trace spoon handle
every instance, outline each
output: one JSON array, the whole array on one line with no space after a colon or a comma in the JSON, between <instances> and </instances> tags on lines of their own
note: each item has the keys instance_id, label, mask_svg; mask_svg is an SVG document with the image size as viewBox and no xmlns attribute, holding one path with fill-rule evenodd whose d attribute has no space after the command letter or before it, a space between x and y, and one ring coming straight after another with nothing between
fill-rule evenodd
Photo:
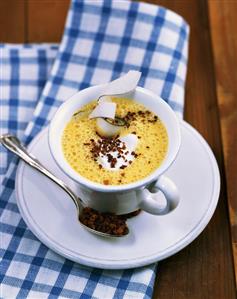
<instances>
[{"instance_id":1,"label":"spoon handle","mask_svg":"<svg viewBox=\"0 0 237 299\"><path fill-rule=\"evenodd\" d=\"M65 185L63 181L62 181L56 177L39 162L33 155L29 154L29 153L22 143L21 143L17 137L9 134L5 134L5 135L0 136L0 143L9 150L15 154L23 160L29 165L37 170L57 184L60 187L69 195L78 209L79 211L79 204L78 200L82 203L81 201L68 186Z\"/></svg>"}]
</instances>

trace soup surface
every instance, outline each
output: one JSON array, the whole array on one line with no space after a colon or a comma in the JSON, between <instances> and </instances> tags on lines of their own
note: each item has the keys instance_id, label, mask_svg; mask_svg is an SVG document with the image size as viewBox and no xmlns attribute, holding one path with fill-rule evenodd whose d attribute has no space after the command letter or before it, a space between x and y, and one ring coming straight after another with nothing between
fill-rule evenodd
<instances>
[{"instance_id":1,"label":"soup surface","mask_svg":"<svg viewBox=\"0 0 237 299\"><path fill-rule=\"evenodd\" d=\"M96 101L93 101L81 108L79 112L76 112L64 129L62 140L62 147L65 158L72 168L82 176L92 181L106 185L117 185L126 184L137 181L146 177L156 170L161 164L167 154L168 146L168 137L166 129L159 117L150 111L143 105L133 100L124 98L112 98L112 101L117 104L116 109L116 116L125 119L127 125L121 128L120 135L112 138L103 138L98 135L96 127L96 119L88 119L90 112L96 107ZM133 159L128 160L126 165L123 165L117 169L116 168L107 169L100 164L98 158L98 148L102 149L105 143L108 149L108 144L119 144L119 138L126 136L129 134L136 135L137 139L136 147L132 153ZM111 150L115 151L112 145Z\"/></svg>"}]
</instances>

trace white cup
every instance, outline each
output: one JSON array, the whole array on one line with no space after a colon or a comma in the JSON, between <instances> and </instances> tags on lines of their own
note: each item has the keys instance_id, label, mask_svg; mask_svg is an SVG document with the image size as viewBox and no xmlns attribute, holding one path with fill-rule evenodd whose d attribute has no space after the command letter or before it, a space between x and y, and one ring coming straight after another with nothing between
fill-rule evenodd
<instances>
[{"instance_id":1,"label":"white cup","mask_svg":"<svg viewBox=\"0 0 237 299\"><path fill-rule=\"evenodd\" d=\"M126 214L141 209L149 213L157 215L163 215L169 213L177 207L179 200L179 193L174 183L167 177L163 174L171 165L174 161L180 148L181 138L179 121L173 111L166 102L150 91L140 87L138 87L132 92L126 95L127 98L131 98L142 104L157 115L166 127L169 142L167 155L161 165L147 177L132 183L120 185L103 185L89 180L75 171L65 159L62 148L62 137L64 128L70 120L73 114L83 106L99 96L103 90L103 85L88 88L78 92L60 106L53 118L49 127L49 145L51 153L57 164L61 170L78 184L78 195L86 205L102 212L110 212L118 214ZM164 196L160 196L162 191Z\"/></svg>"}]
</instances>

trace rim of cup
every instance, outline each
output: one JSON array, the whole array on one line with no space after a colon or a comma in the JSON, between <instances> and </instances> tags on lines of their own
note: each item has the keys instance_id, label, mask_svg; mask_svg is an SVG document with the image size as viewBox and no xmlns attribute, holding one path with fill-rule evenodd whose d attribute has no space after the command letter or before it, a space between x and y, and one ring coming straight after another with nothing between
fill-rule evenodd
<instances>
[{"instance_id":1,"label":"rim of cup","mask_svg":"<svg viewBox=\"0 0 237 299\"><path fill-rule=\"evenodd\" d=\"M142 87L138 87L132 92L122 96L124 97L133 99L142 104L147 108L156 114L157 114L165 126L168 134L168 150L165 158L159 167L149 175L139 180L128 184L116 185L105 185L94 182L84 177L74 170L67 161L64 156L61 142L63 130L71 118L74 113L84 105L97 98L103 89L103 85L98 85L96 86L90 87L78 92L67 100L58 108L49 125L48 140L50 151L56 163L64 173L77 183L85 187L95 191L106 192L121 192L144 187L155 181L161 175L172 165L178 153L180 147L181 141L180 123L175 113L167 103L153 92Z\"/></svg>"}]
</instances>

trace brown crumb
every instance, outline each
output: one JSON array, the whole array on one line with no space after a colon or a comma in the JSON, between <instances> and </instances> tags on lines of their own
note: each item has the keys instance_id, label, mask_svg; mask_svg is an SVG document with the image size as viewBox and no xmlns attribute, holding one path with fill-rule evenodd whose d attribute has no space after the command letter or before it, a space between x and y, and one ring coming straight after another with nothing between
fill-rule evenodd
<instances>
[{"instance_id":1,"label":"brown crumb","mask_svg":"<svg viewBox=\"0 0 237 299\"><path fill-rule=\"evenodd\" d=\"M99 139L95 141L94 139L90 139L91 143L87 143L90 145L90 151L92 155L92 159L97 160L97 158L101 155L105 156L111 168L115 168L117 163L117 158L113 157L113 155L111 155L111 152L118 152L118 158L123 158L123 160L126 160L126 156L129 152L124 142L122 142L119 138L119 136L117 136L112 138L102 137Z\"/></svg>"},{"instance_id":2,"label":"brown crumb","mask_svg":"<svg viewBox=\"0 0 237 299\"><path fill-rule=\"evenodd\" d=\"M121 217L124 217L128 219L136 216L140 214L141 210L142 209L139 209L135 211L127 214L121 215Z\"/></svg>"},{"instance_id":3,"label":"brown crumb","mask_svg":"<svg viewBox=\"0 0 237 299\"><path fill-rule=\"evenodd\" d=\"M120 165L120 169L123 169L127 167L126 165L122 165L121 167Z\"/></svg>"},{"instance_id":4,"label":"brown crumb","mask_svg":"<svg viewBox=\"0 0 237 299\"><path fill-rule=\"evenodd\" d=\"M120 236L126 235L128 232L128 228L126 222L127 219L133 217L137 216L140 212L142 210L138 210L128 214L120 215L116 215L112 213L101 213L89 207L84 207L80 216L80 220L82 223L90 228L94 229L101 232L106 233L113 235Z\"/></svg>"},{"instance_id":5,"label":"brown crumb","mask_svg":"<svg viewBox=\"0 0 237 299\"><path fill-rule=\"evenodd\" d=\"M85 208L84 208L81 215L80 216L80 221L85 225L91 228L101 232L119 236L126 235L128 232L128 228L126 224L126 218L123 218L117 215L110 213L101 213L91 208L87 207Z\"/></svg>"},{"instance_id":6,"label":"brown crumb","mask_svg":"<svg viewBox=\"0 0 237 299\"><path fill-rule=\"evenodd\" d=\"M109 185L109 180L105 179L107 180L103 180L104 185Z\"/></svg>"}]
</instances>

